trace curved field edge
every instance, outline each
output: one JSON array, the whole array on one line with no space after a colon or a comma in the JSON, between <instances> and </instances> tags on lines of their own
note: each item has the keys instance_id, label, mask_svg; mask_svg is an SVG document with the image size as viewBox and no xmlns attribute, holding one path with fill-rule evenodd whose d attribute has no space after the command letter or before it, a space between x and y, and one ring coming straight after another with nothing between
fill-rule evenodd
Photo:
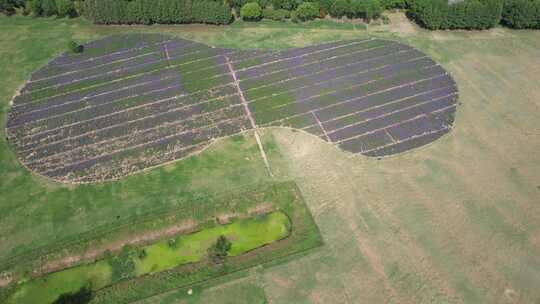
<instances>
[{"instance_id":1,"label":"curved field edge","mask_svg":"<svg viewBox=\"0 0 540 304\"><path fill-rule=\"evenodd\" d=\"M280 211L276 211L251 218L237 220L228 224L205 228L193 233L178 236L174 238L129 250L123 257L115 256L111 259L124 259L123 263L130 263L135 266L128 275L137 277L160 272L191 263L197 263L206 258L206 251L221 234L233 243L229 253L230 256L240 256L247 252L288 237L291 224L287 215ZM114 274L123 269L115 269L116 263L113 267L106 258L105 260L99 260L94 263L71 268L43 276L20 285L15 293L8 299L7 303L35 303L40 302L47 303L52 302L64 293L74 293L88 284L94 289L101 289L115 282ZM146 252L145 257L137 256L137 252ZM171 241L175 245L170 245Z\"/></svg>"},{"instance_id":2,"label":"curved field edge","mask_svg":"<svg viewBox=\"0 0 540 304\"><path fill-rule=\"evenodd\" d=\"M99 149L95 148L96 144L90 140L90 144L86 145L85 141L89 139L85 132L81 140L80 136L74 136L79 139L75 140L68 136L68 138L56 138L56 135L52 134L50 136L61 142L65 142L63 141L67 139L70 144L63 143L58 147L54 148L54 144L49 148L54 152L56 148L60 149L58 153L47 152L47 149L38 145L39 147L34 150L34 148L29 148L23 153L20 149L22 150L21 143L15 144L18 134L18 128L30 128L25 122L21 123L22 125L15 123L14 129L9 129L14 133L11 138L14 140L14 145L18 147L20 155L21 161L22 162L31 169L44 175L50 175L46 172L54 172L50 176L56 180L60 180L65 182L76 181L74 182L84 181L91 182L98 181L102 179L107 180L118 178L120 176L128 175L136 171L140 171L150 167L153 167L157 165L161 162L166 162L170 161L175 158L180 159L184 158L186 154L187 154L194 150L199 150L201 147L194 147L190 144L194 143L189 141L189 138L193 137L192 140L194 140L197 145L203 145L207 142L201 137L209 137L211 136L222 137L228 133L235 133L239 131L235 128L246 129L245 115L251 117L251 113L246 105L246 113L243 114L245 116L235 117L235 122L238 117L239 121L234 123L228 127L228 123L220 127L221 123L228 120L222 121L216 118L220 123L216 125L202 125L198 128L190 129L183 126L183 120L178 121L174 121L175 124L180 123L181 128L179 129L183 132L177 133L170 133L170 134L166 132L162 134L159 132L147 138L141 134L141 137L145 140L152 138L152 136L157 136L159 140L153 140L149 142L143 141L139 144L135 146L132 146L133 143L138 141L131 142L131 140L126 140L125 146L122 145L115 148L119 148L116 150L109 151L110 149L106 149L102 151ZM375 150L379 151L379 149L384 148L380 152L376 152L377 156L379 153L386 154L391 154L398 153L404 149L407 150L423 144L421 142L427 140L428 142L432 140L436 140L436 137L432 139L432 133L434 132L438 134L440 132L444 132L448 131L448 124L451 126L453 121L453 112L455 109L455 98L449 107L446 100L439 104L436 100L440 99L438 95L436 95L442 93L440 92L431 97L427 98L428 101L422 99L418 100L414 99L415 96L407 95L412 93L408 92L410 93L403 95L399 95L405 93L398 92L399 98L394 96L390 97L390 96L383 97L379 102L381 105L371 103L371 107L388 106L387 102L393 104L401 99L407 99L412 98L414 102L412 108L414 108L413 111L409 111L411 107L410 101L405 103L406 107L405 109L401 109L398 105L399 110L394 109L395 105L393 105L389 108L385 109L384 114L384 115L381 114L381 110L376 111L369 115L365 114L369 117L367 118L363 118L358 121L354 122L348 122L343 126L333 130L331 126L329 131L338 131L339 136L335 137L341 142L345 141L349 143L341 147L347 150L346 146L358 152L358 150L353 149L361 148L363 154L373 156L368 153L364 153L366 147L370 147ZM394 76L394 72L390 73L388 77L392 78L396 77L397 78L389 82L391 84L385 84L393 88L397 88L391 85L396 85L394 82L399 79L397 87L403 87L401 86L412 87L414 86L409 82L415 80L416 74L423 75L420 71L424 66L420 64L421 69L418 67L415 68L414 72L407 70L409 68L401 67L407 71L405 79L401 79L402 75L398 73ZM147 35L139 35L131 37L130 35L119 35L115 36L110 36L109 38L114 41L119 40L133 40L132 43L140 40L141 45L143 43L146 45L151 44L155 36ZM303 109L301 112L297 113L293 110L290 114L289 108L295 104L287 104L287 108L288 110L280 114L283 109L275 110L270 109L268 113L264 112L260 113L256 113L254 117L258 118L257 114L261 114L264 117L267 113L270 117L274 115L278 117L284 116L283 120L284 119L290 117L286 115L296 116L300 115L302 116L306 114ZM314 125L313 127L318 128L320 127L323 133L326 135L324 128L319 120L315 114L316 111L321 110L329 110L325 107L332 107L335 105L330 102L330 104L328 100L324 100L324 103L321 99L319 102L327 106L313 110L312 109L312 114L318 122L318 126ZM437 89L443 88L443 83L450 82L448 83L456 85L450 77L448 80L444 69L435 69L437 73L437 79L442 82L438 83L441 87L441 88L437 87ZM165 35L160 36L161 42L166 41L172 41L175 43L180 43L181 45L180 49L182 49L185 42L188 45L190 45L191 41L181 40L176 41L167 39ZM450 112L449 112L452 117L449 122L442 118L446 117L446 114L441 115L445 117L439 117L439 114L436 115L435 112L439 112L444 110L446 113L447 108L451 108ZM129 129L131 127L125 126L120 126L129 123L131 124L131 120L123 122L122 120L118 120L121 122L118 126L114 125L120 130L125 129L119 133L124 134L125 130ZM90 81L90 83L86 83L84 77L77 80L76 82L82 81L82 84L80 84L82 90L87 90L85 89L94 82ZM110 49L106 44L103 48L106 50L97 49L97 51L108 54L114 54L116 53L111 53L115 48ZM110 139L118 139L119 142L123 142L119 139L126 136L114 137L110 138L103 135L97 136L102 140L110 141ZM158 150L158 146L153 148L154 141L160 143L161 140L165 140L165 143L168 143L165 150L161 151L161 150L165 145L160 144ZM326 118L329 120L340 120L344 117L341 116L344 109L340 109L337 113L342 113L337 115L336 117ZM26 131L19 134L21 137L25 137L29 136L33 134L35 128L40 129L37 125L32 128L29 134L25 134ZM152 62L149 66L152 70L156 69L160 71L166 67L164 66L158 65L154 67ZM21 113L12 115L12 117L16 122L19 117L17 115L25 116L25 110L21 110ZM71 159L71 162L67 160L67 163L63 163L63 160L57 155L67 153L65 159ZM420 130L424 133L417 134L415 129L414 124L418 124L420 126ZM148 129L144 129L145 132L151 129L153 130L156 128L161 129L164 125L156 125ZM431 72L421 77L421 81L427 81L429 82L431 78L422 78L423 77L427 77L428 74L432 76ZM433 102L433 104L425 109L419 106L420 104L431 103ZM95 43L93 44L104 43L106 41L110 42L107 38L103 40L98 40L91 43ZM376 95L386 91L381 88L380 87L378 92L375 88L374 90L376 93L370 92ZM345 113L348 117L347 121L355 117L354 113ZM439 65L429 59L430 66L439 68ZM76 57L78 56L72 56L64 55L63 57L59 57L58 62L63 58L67 58ZM68 88L66 92L62 91L59 93L66 94L71 94L72 90ZM396 132L393 136L389 133L394 133L394 129L404 128L401 132L395 131ZM425 56L421 51L415 50L418 54L415 55L423 57ZM342 88L338 86L335 91L331 91L335 93L340 93ZM356 97L349 100L341 100L340 104L344 102L351 102L352 100L357 99ZM234 77L235 73L229 63L229 70ZM307 75L302 74L300 78L307 77L311 77L315 74L311 74ZM321 61L316 60L315 63L309 63L312 64L317 64L325 62L322 58ZM374 126L371 125L371 119L377 120L379 122L374 124ZM370 94L366 95L362 95L358 98L364 99L365 98L367 99ZM392 47L390 43L387 43L386 47L390 49L397 46L395 45ZM93 75L97 77L97 80L100 80L103 75L101 74ZM43 118L39 120L49 121L50 117L46 116ZM398 48L401 48L409 50L409 46L405 47L405 45L402 45ZM35 139L31 139L29 143L25 143L31 146L36 143L31 142ZM393 151L391 147L400 146L397 151ZM75 143L80 140L79 144L80 144L84 147L79 150L78 144ZM50 143L46 141L42 144L47 148ZM415 93L422 95L428 91L421 91ZM199 46L203 49L209 48L203 44ZM90 127L87 127L91 130L87 132L89 133L96 131ZM369 107L367 109L363 109L362 112L369 110L374 110ZM246 66L246 68L257 68L257 63L254 67ZM348 83L345 87L349 90L349 86L353 85ZM153 114L148 116L149 117L144 116L144 119L153 117ZM50 130L46 127L42 132L47 132ZM48 88L55 83L53 82L49 84L48 83L47 88ZM357 136L347 137L352 135L345 135L352 132L352 134ZM106 164L109 164L112 169L108 170ZM72 150L71 146L77 146L76 150ZM382 129L386 130L386 135L382 133ZM186 143L185 141L186 139L180 139L186 136L188 134ZM242 95L239 85L238 87L238 88L241 97ZM93 106L97 107L101 104L95 104L94 105L92 101ZM238 106L237 102L233 102L234 106ZM98 129L100 133L104 133L102 129ZM418 141L417 137L422 137L422 140ZM153 111L149 107L148 112L150 113ZM376 42L380 40L380 41L384 41L380 39L376 40L371 40ZM174 142L168 142L169 139L174 140ZM399 81L405 81L403 80L407 80L407 82L402 83ZM223 115L227 116L220 119L223 119L229 117L225 114ZM320 132L315 129L311 132ZM360 131L359 134L355 134L358 133L353 130L357 129L356 131ZM186 106L191 106L191 101ZM118 112L123 112L123 107ZM31 82L27 84L30 86L33 84ZM409 131L404 125L408 125ZM151 151L156 153L151 155L150 156ZM413 80L409 79L410 76L415 76L411 79ZM173 112L177 110L176 107L176 104ZM33 163L36 167L31 168ZM354 62L355 59L348 58ZM334 97L328 96L330 100ZM228 58L227 55L222 55L226 58ZM33 101L27 102L31 104L34 102ZM33 95L33 91L28 94ZM381 123L383 123L384 127L381 127ZM438 107L447 105L443 108ZM453 91L451 95L456 94ZM367 131L365 130L367 125L370 125L367 127ZM209 134L203 136L203 135L209 132ZM146 147L148 144L152 144L150 146ZM363 50L364 46L359 49ZM222 53L219 51L215 54ZM181 102L178 104L183 105L183 103ZM347 74L347 78L351 75ZM205 100L203 96L201 100ZM423 113L419 115L417 112ZM252 122L252 126L256 123ZM223 126L225 130L221 130ZM118 79L114 78L115 82ZM19 112L14 110L14 113ZM413 118L408 116L413 115ZM27 127L22 127L23 124ZM168 134L167 137L163 134ZM75 142L71 143L72 139ZM171 146L175 149L171 149L170 145ZM86 149L91 149L87 152ZM44 157L45 161L44 160L40 157ZM428 85L429 89L432 87ZM385 111L390 111L389 113L385 112ZM404 121L405 118L409 118L408 119ZM67 130L61 129L65 132ZM165 136L162 138L158 136ZM145 113L146 116L146 111L142 111ZM126 154L124 159L123 155ZM165 45L165 51L167 48ZM367 46L366 49L370 49ZM168 52L167 54L167 60L168 58ZM161 56L165 56L162 53ZM223 75L229 75L228 73ZM371 78L365 78L368 80ZM55 88L53 86L51 90ZM257 90L257 87L253 88ZM432 108L433 105L436 108ZM114 113L118 113L115 110ZM401 112L399 113L393 113L395 112ZM391 117L395 115L397 117ZM378 133L376 134L370 134L372 133ZM68 150L62 150L66 148ZM105 152L105 150L106 150L110 152ZM181 155L177 155L178 152ZM314 106L319 107L320 105ZM362 137L363 139L357 138ZM115 44L111 42L114 46ZM290 58L286 56L285 58ZM161 60L166 60L162 58ZM359 59L358 59L360 61L364 61ZM396 69L399 71L401 69ZM397 98L399 100L394 100ZM23 103L24 105L28 103ZM434 111L433 113L429 111ZM390 116L388 118L385 116ZM422 128L427 128L425 130ZM105 73L109 74L110 72ZM328 113L325 114L328 116ZM415 70L418 68L419 70ZM213 71L212 69L209 71ZM108 78L108 76L104 78ZM230 83L226 83L227 85ZM374 115L374 117L370 117ZM238 126L235 124L239 124ZM63 145L67 145L66 147ZM154 148L156 148L155 152ZM77 152L73 151L77 150ZM132 152L134 153L132 156ZM79 165L81 166L79 169ZM242 56L238 57L241 58ZM98 117L102 118L101 116ZM89 151L92 150L93 152ZM314 91L317 92L317 90ZM423 112L426 111L426 113ZM444 120L444 122L441 121ZM232 129L229 128L232 127ZM372 128L375 127L375 129ZM152 134L152 132L149 133ZM330 138L327 139L330 140ZM104 145L107 146L107 144ZM89 147L92 146L92 148Z\"/></svg>"}]
</instances>

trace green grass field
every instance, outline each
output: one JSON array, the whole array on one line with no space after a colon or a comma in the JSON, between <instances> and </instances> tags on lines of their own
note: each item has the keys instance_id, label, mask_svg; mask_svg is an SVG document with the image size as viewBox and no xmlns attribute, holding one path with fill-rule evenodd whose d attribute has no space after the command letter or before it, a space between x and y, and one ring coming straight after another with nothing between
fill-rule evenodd
<instances>
[{"instance_id":1,"label":"green grass field","mask_svg":"<svg viewBox=\"0 0 540 304\"><path fill-rule=\"evenodd\" d=\"M419 29L397 14L391 18L393 24L365 29L349 25L322 24L291 26L275 23L248 24L240 23L225 27L191 25L183 26L117 27L93 26L83 21L0 17L0 78L4 83L0 87L1 123L5 125L5 116L11 97L33 71L64 50L69 39L85 41L114 33L137 31L165 33L218 46L246 48L287 48L370 35L403 41L420 49L441 63L457 80L462 105L458 110L454 129L450 134L426 147L383 160L355 157L304 133L281 129L268 130L265 134L267 151L276 180L292 179L297 182L325 241L325 245L314 253L272 267L266 266L220 281L194 286L194 295L187 295L185 286L145 300L145 303L443 303L537 303L540 299L540 168L539 90L538 85L540 32L499 29L481 32L429 32ZM69 187L52 184L27 172L20 166L3 137L0 141L0 259L85 232L98 225L112 224L125 218L141 216L155 208L174 208L208 192L220 192L270 180L251 136L239 141L232 139L220 141L199 156L112 183L94 186ZM117 286L127 291L146 285ZM106 303L107 295L102 295L96 302Z\"/></svg>"}]
</instances>

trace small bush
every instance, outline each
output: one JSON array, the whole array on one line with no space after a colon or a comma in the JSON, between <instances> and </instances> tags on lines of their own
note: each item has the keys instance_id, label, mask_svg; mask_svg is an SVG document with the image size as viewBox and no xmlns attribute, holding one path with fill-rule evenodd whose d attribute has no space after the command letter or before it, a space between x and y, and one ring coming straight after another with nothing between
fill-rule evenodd
<instances>
[{"instance_id":1,"label":"small bush","mask_svg":"<svg viewBox=\"0 0 540 304\"><path fill-rule=\"evenodd\" d=\"M385 9L397 9L395 8L403 9L408 8L408 0L381 0L381 6Z\"/></svg>"},{"instance_id":2,"label":"small bush","mask_svg":"<svg viewBox=\"0 0 540 304\"><path fill-rule=\"evenodd\" d=\"M88 303L92 300L93 296L91 290L91 288L87 286L83 286L79 291L72 293L67 293L61 294L59 298L54 301L53 304L84 304Z\"/></svg>"},{"instance_id":3,"label":"small bush","mask_svg":"<svg viewBox=\"0 0 540 304\"><path fill-rule=\"evenodd\" d=\"M270 4L272 4L273 8L276 9L283 9L291 11L295 10L297 7L302 1L303 0L270 0Z\"/></svg>"},{"instance_id":4,"label":"small bush","mask_svg":"<svg viewBox=\"0 0 540 304\"><path fill-rule=\"evenodd\" d=\"M75 7L73 1L69 0L56 0L56 4L57 14L60 17L75 17L76 15Z\"/></svg>"},{"instance_id":5,"label":"small bush","mask_svg":"<svg viewBox=\"0 0 540 304\"><path fill-rule=\"evenodd\" d=\"M4 13L5 15L10 16L16 13L14 4L10 1L8 0L0 0L0 13Z\"/></svg>"},{"instance_id":6,"label":"small bush","mask_svg":"<svg viewBox=\"0 0 540 304\"><path fill-rule=\"evenodd\" d=\"M350 3L346 0L335 0L333 4L330 9L330 13L332 17L340 18L351 13L351 8Z\"/></svg>"},{"instance_id":7,"label":"small bush","mask_svg":"<svg viewBox=\"0 0 540 304\"><path fill-rule=\"evenodd\" d=\"M74 41L70 41L68 44L68 49L73 53L82 53L84 49L84 46L79 44Z\"/></svg>"},{"instance_id":8,"label":"small bush","mask_svg":"<svg viewBox=\"0 0 540 304\"><path fill-rule=\"evenodd\" d=\"M320 7L318 3L310 2L304 2L298 6L296 10L296 14L298 18L302 21L306 21L315 19L315 18L319 17L320 13Z\"/></svg>"},{"instance_id":9,"label":"small bush","mask_svg":"<svg viewBox=\"0 0 540 304\"><path fill-rule=\"evenodd\" d=\"M263 18L272 20L281 21L290 18L290 12L286 10L282 9L265 8L263 11Z\"/></svg>"},{"instance_id":10,"label":"small bush","mask_svg":"<svg viewBox=\"0 0 540 304\"><path fill-rule=\"evenodd\" d=\"M42 1L40 0L29 0L26 5L28 11L34 16L41 16L43 13L42 5Z\"/></svg>"},{"instance_id":11,"label":"small bush","mask_svg":"<svg viewBox=\"0 0 540 304\"><path fill-rule=\"evenodd\" d=\"M259 4L255 2L252 2L248 3L241 7L240 14L243 20L250 21L255 21L259 20L262 16L262 10Z\"/></svg>"},{"instance_id":12,"label":"small bush","mask_svg":"<svg viewBox=\"0 0 540 304\"><path fill-rule=\"evenodd\" d=\"M421 25L431 30L446 29L485 29L493 27L500 23L502 10L503 0L465 0L461 2L449 5L447 0L416 0L410 3L410 8L407 14Z\"/></svg>"},{"instance_id":13,"label":"small bush","mask_svg":"<svg viewBox=\"0 0 540 304\"><path fill-rule=\"evenodd\" d=\"M517 29L524 29L529 28L536 29L540 28L540 0L506 0L503 8L502 17L502 23L507 26Z\"/></svg>"},{"instance_id":14,"label":"small bush","mask_svg":"<svg viewBox=\"0 0 540 304\"><path fill-rule=\"evenodd\" d=\"M221 235L212 246L208 248L208 253L209 257L214 263L218 264L223 263L228 254L228 252L231 248L232 244L231 243L225 236Z\"/></svg>"},{"instance_id":15,"label":"small bush","mask_svg":"<svg viewBox=\"0 0 540 304\"><path fill-rule=\"evenodd\" d=\"M45 16L52 16L57 14L57 9L55 0L42 0L42 14Z\"/></svg>"},{"instance_id":16,"label":"small bush","mask_svg":"<svg viewBox=\"0 0 540 304\"><path fill-rule=\"evenodd\" d=\"M168 246L173 249L176 248L177 248L177 244L176 239L169 239L167 242Z\"/></svg>"}]
</instances>

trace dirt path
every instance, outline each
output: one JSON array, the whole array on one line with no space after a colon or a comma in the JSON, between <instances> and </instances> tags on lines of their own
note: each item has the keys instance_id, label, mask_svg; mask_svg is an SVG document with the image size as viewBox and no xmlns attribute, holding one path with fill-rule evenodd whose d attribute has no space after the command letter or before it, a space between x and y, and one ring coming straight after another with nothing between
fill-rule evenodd
<instances>
[{"instance_id":1,"label":"dirt path","mask_svg":"<svg viewBox=\"0 0 540 304\"><path fill-rule=\"evenodd\" d=\"M225 55L226 62L231 75L232 75L234 82L243 106L252 126L257 143L259 147L260 152L268 172L271 177L273 176L268 159L261 140L257 130L257 126L255 121L248 106L242 90L239 84L239 81L230 61L229 57Z\"/></svg>"}]
</instances>

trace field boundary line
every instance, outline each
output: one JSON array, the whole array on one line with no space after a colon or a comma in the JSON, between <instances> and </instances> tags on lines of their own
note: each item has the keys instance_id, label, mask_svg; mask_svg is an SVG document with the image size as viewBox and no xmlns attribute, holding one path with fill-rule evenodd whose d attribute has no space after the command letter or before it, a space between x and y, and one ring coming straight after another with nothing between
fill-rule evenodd
<instances>
[{"instance_id":1,"label":"field boundary line","mask_svg":"<svg viewBox=\"0 0 540 304\"><path fill-rule=\"evenodd\" d=\"M273 174L271 170L269 162L257 129L257 125L252 115L239 83L236 73L227 55L224 55L227 65L232 76L236 87L244 108L254 131L254 135L256 139L260 152L267 170L268 174L273 178Z\"/></svg>"}]
</instances>

